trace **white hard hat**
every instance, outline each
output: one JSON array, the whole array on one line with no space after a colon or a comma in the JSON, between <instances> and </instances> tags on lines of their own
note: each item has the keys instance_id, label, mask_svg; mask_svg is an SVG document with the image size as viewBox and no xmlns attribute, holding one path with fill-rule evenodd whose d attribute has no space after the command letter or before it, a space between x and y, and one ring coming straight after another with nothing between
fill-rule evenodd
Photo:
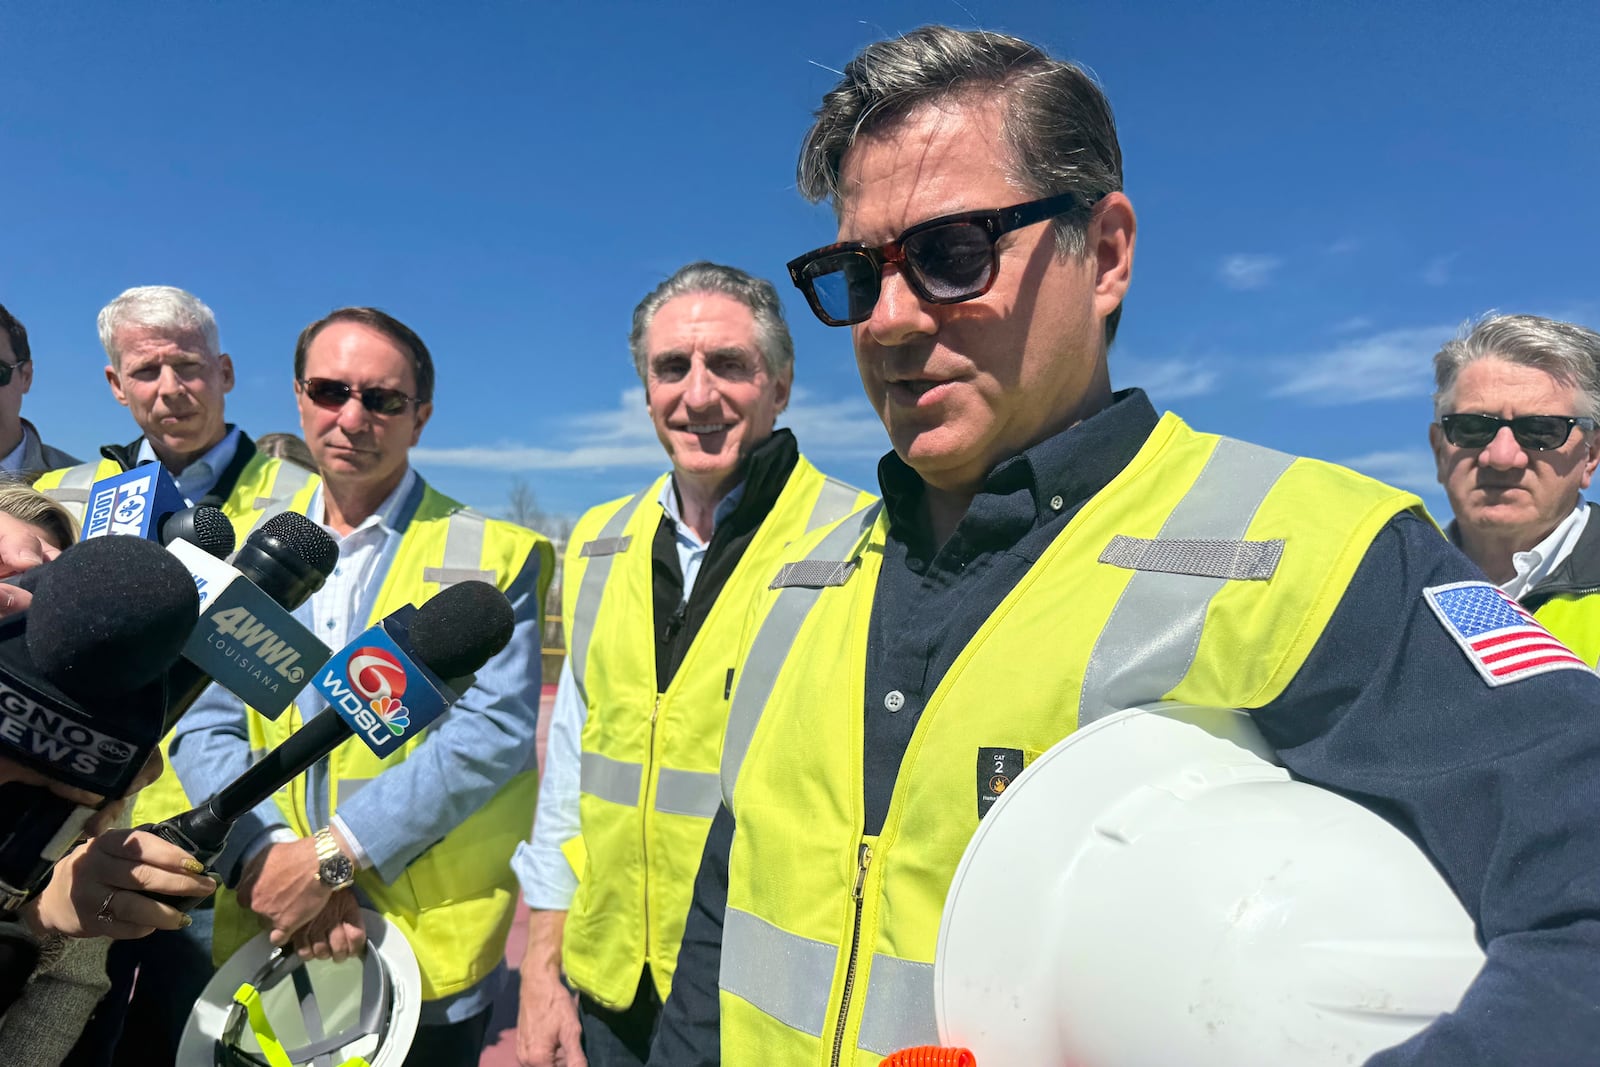
<instances>
[{"instance_id":1,"label":"white hard hat","mask_svg":"<svg viewBox=\"0 0 1600 1067\"><path fill-rule=\"evenodd\" d=\"M421 979L415 956L402 934L373 911L361 909L368 946L363 954L336 964L328 960L301 960L292 948L274 948L265 931L242 947L218 970L197 1003L182 1034L175 1067L286 1067L290 1065L367 1063L371 1067L400 1067L414 1038L421 1007Z\"/></svg>"},{"instance_id":2,"label":"white hard hat","mask_svg":"<svg viewBox=\"0 0 1600 1067\"><path fill-rule=\"evenodd\" d=\"M1166 704L1122 711L1072 734L1019 774L984 817L955 874L943 914L935 963L936 1010L941 1040L973 1051L979 1064L1067 1064L1083 1067L1316 1067L1352 1064L1402 1041L1454 1007L1484 962L1470 919L1426 856L1396 828L1349 799L1289 778L1244 712Z\"/></svg>"}]
</instances>

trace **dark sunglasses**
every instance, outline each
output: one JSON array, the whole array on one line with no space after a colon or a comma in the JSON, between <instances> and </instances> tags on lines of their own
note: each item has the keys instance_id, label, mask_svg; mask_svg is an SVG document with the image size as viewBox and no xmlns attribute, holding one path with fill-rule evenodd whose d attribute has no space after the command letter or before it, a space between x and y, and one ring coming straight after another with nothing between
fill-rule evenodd
<instances>
[{"instance_id":1,"label":"dark sunglasses","mask_svg":"<svg viewBox=\"0 0 1600 1067\"><path fill-rule=\"evenodd\" d=\"M1094 205L1069 192L1001 209L957 214L931 219L908 228L891 242L875 247L858 242L837 243L805 254L787 263L792 282L802 291L815 315L828 326L852 325L869 319L880 295L884 265L897 264L908 284L925 302L951 305L983 296L992 286L998 269L997 239L1007 233Z\"/></svg>"},{"instance_id":2,"label":"dark sunglasses","mask_svg":"<svg viewBox=\"0 0 1600 1067\"><path fill-rule=\"evenodd\" d=\"M30 360L23 359L13 363L6 363L0 360L0 388L7 386L10 382L15 371Z\"/></svg>"},{"instance_id":3,"label":"dark sunglasses","mask_svg":"<svg viewBox=\"0 0 1600 1067\"><path fill-rule=\"evenodd\" d=\"M1508 419L1484 414L1457 413L1440 416L1438 421L1446 440L1454 446L1464 448L1481 448L1487 446L1503 427L1509 426L1517 443L1529 451L1546 451L1560 448L1567 441L1574 425L1592 433L1596 424L1593 418L1546 415L1524 415Z\"/></svg>"},{"instance_id":4,"label":"dark sunglasses","mask_svg":"<svg viewBox=\"0 0 1600 1067\"><path fill-rule=\"evenodd\" d=\"M391 416L398 415L421 401L396 389L373 387L357 390L342 381L320 378L300 379L298 384L309 400L318 407L333 410L343 407L353 395L357 397L364 408L372 414Z\"/></svg>"}]
</instances>

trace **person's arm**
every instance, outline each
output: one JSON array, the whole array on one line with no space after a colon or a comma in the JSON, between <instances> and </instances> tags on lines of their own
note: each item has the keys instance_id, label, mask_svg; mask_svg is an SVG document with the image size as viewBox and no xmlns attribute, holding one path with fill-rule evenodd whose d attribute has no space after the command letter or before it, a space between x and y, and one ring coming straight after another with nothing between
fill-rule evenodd
<instances>
[{"instance_id":1,"label":"person's arm","mask_svg":"<svg viewBox=\"0 0 1600 1067\"><path fill-rule=\"evenodd\" d=\"M659 1067L716 1067L721 1063L719 979L723 921L727 906L729 863L736 819L726 806L719 806L710 828L696 880L669 997L665 1003L648 1062Z\"/></svg>"},{"instance_id":2,"label":"person's arm","mask_svg":"<svg viewBox=\"0 0 1600 1067\"><path fill-rule=\"evenodd\" d=\"M199 803L212 796L243 773L253 763L248 736L247 713L243 701L215 683L208 687L178 722L169 750L169 761L192 803ZM286 825L275 801L269 797L243 816L231 827L227 847L214 864L227 885L237 885L243 864L275 840L293 840L297 837Z\"/></svg>"},{"instance_id":3,"label":"person's arm","mask_svg":"<svg viewBox=\"0 0 1600 1067\"><path fill-rule=\"evenodd\" d=\"M346 837L385 881L393 882L414 859L481 808L516 774L533 768L541 678L541 607L537 597L539 554L531 552L521 572L506 591L514 612L515 623L510 643L478 672L475 685L430 729L424 743L338 805L337 814Z\"/></svg>"},{"instance_id":4,"label":"person's arm","mask_svg":"<svg viewBox=\"0 0 1600 1067\"><path fill-rule=\"evenodd\" d=\"M584 1067L580 1028L573 995L563 982L561 968L562 941L565 919L582 872L575 872L562 846L580 835L579 796L581 761L581 736L587 709L579 696L569 661L563 666L552 711L545 764L531 840L520 844L511 862L527 903L533 910L529 918L527 946L521 964L521 986L517 1027L517 1052L524 1067L552 1067L555 1063Z\"/></svg>"},{"instance_id":5,"label":"person's arm","mask_svg":"<svg viewBox=\"0 0 1600 1067\"><path fill-rule=\"evenodd\" d=\"M1482 574L1428 525L1403 515L1379 533L1309 660L1280 698L1252 716L1294 776L1345 795L1379 813L1418 842L1438 867L1477 925L1487 962L1458 1007L1398 1047L1371 1058L1369 1067L1471 1067L1508 1064L1533 1067L1593 1062L1600 1039L1600 890L1600 679L1588 670L1562 669L1490 687L1422 598L1423 589L1461 581L1484 581Z\"/></svg>"}]
</instances>

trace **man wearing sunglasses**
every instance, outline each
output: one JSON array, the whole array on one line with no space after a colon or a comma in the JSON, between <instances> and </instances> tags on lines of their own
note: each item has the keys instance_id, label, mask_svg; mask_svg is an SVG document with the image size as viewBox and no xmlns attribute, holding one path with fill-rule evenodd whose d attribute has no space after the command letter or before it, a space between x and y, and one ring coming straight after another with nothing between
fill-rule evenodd
<instances>
[{"instance_id":1,"label":"man wearing sunglasses","mask_svg":"<svg viewBox=\"0 0 1600 1067\"><path fill-rule=\"evenodd\" d=\"M218 868L236 892L218 897L215 940L219 962L264 927L306 957L342 959L365 943L357 897L401 929L419 959L423 1000L421 1024L405 1063L422 1067L464 1067L478 1063L493 1000L509 976L502 959L516 898L509 857L531 822L537 787L534 752L539 697L542 604L553 571L554 549L543 535L472 511L431 487L408 464L433 410L434 363L422 339L403 323L375 307L340 308L304 328L295 347L293 370L302 431L323 478L293 498L290 508L319 522L340 544L336 570L296 615L330 648L338 649L404 604L420 604L451 584L467 580L491 581L511 599L516 621L511 642L477 673L475 683L441 721L381 761L362 744L346 744L236 825ZM280 717L268 720L216 686L191 708L179 725L171 759L193 793L208 796L245 771L256 752L278 746L307 717L331 713L310 685Z\"/></svg>"},{"instance_id":2,"label":"man wearing sunglasses","mask_svg":"<svg viewBox=\"0 0 1600 1067\"><path fill-rule=\"evenodd\" d=\"M232 359L222 348L214 311L192 293L171 286L141 286L126 290L100 310L97 330L108 359L104 375L114 398L128 410L141 434L129 443L103 445L97 460L51 470L37 477L34 486L58 501L81 523L90 488L97 481L151 460L160 461L189 502L219 507L232 522L238 544L264 519L279 511L315 477L311 471L257 452L250 436L225 420L225 400L234 383ZM79 1045L86 1058L91 1047L116 1047L119 1063L157 1062L174 1054L189 1012L210 974L212 912L209 901L193 912L193 926L113 946L107 964L115 987ZM169 761L167 771L134 799L133 824L160 821L193 807Z\"/></svg>"},{"instance_id":3,"label":"man wearing sunglasses","mask_svg":"<svg viewBox=\"0 0 1600 1067\"><path fill-rule=\"evenodd\" d=\"M849 327L863 385L895 448L879 465L883 504L798 542L751 613L758 622L734 686L721 762L721 790L652 1064L871 1064L899 1048L936 1043L933 963L945 895L967 844L1004 783L1072 730L1132 706L1165 700L1245 709L1294 775L1368 804L1417 840L1461 897L1486 942L1487 963L1459 1009L1372 1062L1383 1066L1589 1063L1600 1040L1600 826L1592 807L1600 788L1600 677L1534 626L1435 530L1415 497L1334 466L1191 430L1135 389L1112 393L1106 360L1132 270L1135 224L1108 102L1085 72L1013 37L931 26L864 49L824 99L800 155L799 189L836 207L837 242L791 261L791 275L823 322ZM1472 637L1504 619L1543 652L1506 659L1474 649Z\"/></svg>"},{"instance_id":4,"label":"man wearing sunglasses","mask_svg":"<svg viewBox=\"0 0 1600 1067\"><path fill-rule=\"evenodd\" d=\"M1591 505L1582 497L1600 461L1596 419L1600 414L1600 334L1574 324L1524 314L1487 317L1435 354L1435 421L1428 430L1440 480L1456 517L1447 530L1453 542L1495 582L1591 664L1600 661L1600 523L1591 523Z\"/></svg>"},{"instance_id":5,"label":"man wearing sunglasses","mask_svg":"<svg viewBox=\"0 0 1600 1067\"><path fill-rule=\"evenodd\" d=\"M33 377L33 362L26 328L4 306L0 304L0 470L10 474L32 476L54 469L78 464L78 460L66 452L45 444L33 424L21 416L22 398L31 388Z\"/></svg>"},{"instance_id":6,"label":"man wearing sunglasses","mask_svg":"<svg viewBox=\"0 0 1600 1067\"><path fill-rule=\"evenodd\" d=\"M672 468L639 493L600 505L583 516L569 541L563 581L567 658L558 687L534 834L514 860L531 915L518 1024L519 1056L528 1067L621 1067L644 1063L671 979L693 879L717 799L717 758L728 707L726 692L749 602L769 581L786 544L865 505L873 498L822 474L802 454L792 432L773 428L791 394L794 349L774 285L735 268L698 261L675 272L638 303L629 340L648 413Z\"/></svg>"}]
</instances>

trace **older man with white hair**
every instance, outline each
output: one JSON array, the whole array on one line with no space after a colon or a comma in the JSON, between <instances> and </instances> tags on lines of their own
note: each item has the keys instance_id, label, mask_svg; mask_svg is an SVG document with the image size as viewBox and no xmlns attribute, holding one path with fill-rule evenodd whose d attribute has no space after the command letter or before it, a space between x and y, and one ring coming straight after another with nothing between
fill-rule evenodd
<instances>
[{"instance_id":1,"label":"older man with white hair","mask_svg":"<svg viewBox=\"0 0 1600 1067\"><path fill-rule=\"evenodd\" d=\"M1452 540L1493 580L1592 665L1600 660L1600 523L1590 521L1592 506L1583 496L1600 462L1600 335L1579 325L1531 315L1497 315L1484 318L1435 354L1435 419L1428 436L1455 518L1448 530Z\"/></svg>"}]
</instances>

